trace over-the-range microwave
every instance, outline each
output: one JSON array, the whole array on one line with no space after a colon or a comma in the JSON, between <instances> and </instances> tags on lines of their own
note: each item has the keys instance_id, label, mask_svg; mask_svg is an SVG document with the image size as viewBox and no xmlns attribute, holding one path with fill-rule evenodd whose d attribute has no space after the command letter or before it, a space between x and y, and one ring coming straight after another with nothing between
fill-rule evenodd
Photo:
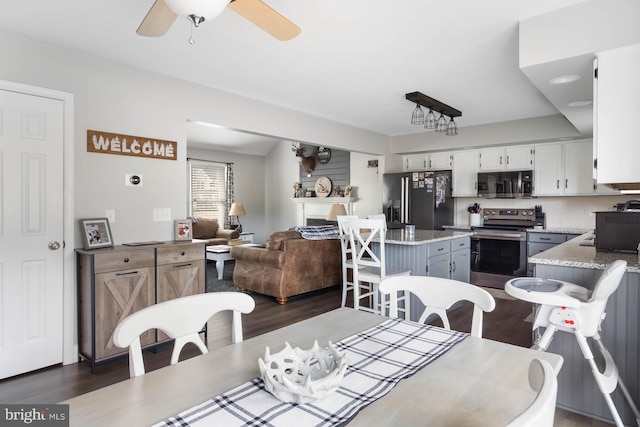
<instances>
[{"instance_id":1,"label":"over-the-range microwave","mask_svg":"<svg viewBox=\"0 0 640 427\"><path fill-rule=\"evenodd\" d=\"M478 187L477 192L478 197L489 198L528 198L533 197L533 170L525 170L523 171L478 172L477 183Z\"/></svg>"}]
</instances>

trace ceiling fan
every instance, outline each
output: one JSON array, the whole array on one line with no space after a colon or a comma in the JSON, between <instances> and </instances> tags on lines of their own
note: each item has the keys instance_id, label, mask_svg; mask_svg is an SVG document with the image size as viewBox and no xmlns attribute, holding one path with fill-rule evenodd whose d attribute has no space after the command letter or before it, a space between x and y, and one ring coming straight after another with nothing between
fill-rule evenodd
<instances>
[{"instance_id":1,"label":"ceiling fan","mask_svg":"<svg viewBox=\"0 0 640 427\"><path fill-rule=\"evenodd\" d=\"M136 31L139 36L159 37L165 34L178 16L185 17L191 21L194 27L198 27L200 23L211 20L221 14L226 7L231 9L277 39L283 41L289 40L295 37L300 33L301 29L276 11L260 0L156 0Z\"/></svg>"}]
</instances>

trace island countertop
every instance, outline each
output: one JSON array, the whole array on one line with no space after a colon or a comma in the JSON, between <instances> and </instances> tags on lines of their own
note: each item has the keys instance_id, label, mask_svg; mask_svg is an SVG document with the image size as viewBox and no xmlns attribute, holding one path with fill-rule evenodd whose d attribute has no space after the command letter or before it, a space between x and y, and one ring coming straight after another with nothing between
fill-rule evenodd
<instances>
[{"instance_id":1,"label":"island countertop","mask_svg":"<svg viewBox=\"0 0 640 427\"><path fill-rule=\"evenodd\" d=\"M468 237L472 236L473 232L438 230L417 230L413 233L409 233L402 229L388 229L385 235L385 244L412 245L422 245L440 241L449 240L457 238Z\"/></svg>"},{"instance_id":2,"label":"island countertop","mask_svg":"<svg viewBox=\"0 0 640 427\"><path fill-rule=\"evenodd\" d=\"M604 270L609 264L618 259L627 261L627 272L640 273L640 266L638 254L634 253L612 252L598 252L592 242L593 234L589 232L581 235L534 256L528 258L529 263L561 266L568 267L575 267L598 270Z\"/></svg>"}]
</instances>

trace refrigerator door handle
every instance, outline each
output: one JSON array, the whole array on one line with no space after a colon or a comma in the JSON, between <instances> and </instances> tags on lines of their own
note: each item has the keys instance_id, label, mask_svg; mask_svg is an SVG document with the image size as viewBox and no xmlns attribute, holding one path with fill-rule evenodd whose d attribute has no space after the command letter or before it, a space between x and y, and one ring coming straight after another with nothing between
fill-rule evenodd
<instances>
[{"instance_id":1,"label":"refrigerator door handle","mask_svg":"<svg viewBox=\"0 0 640 427\"><path fill-rule=\"evenodd\" d=\"M401 191L400 212L400 223L404 222L405 214L405 177L401 177Z\"/></svg>"},{"instance_id":2,"label":"refrigerator door handle","mask_svg":"<svg viewBox=\"0 0 640 427\"><path fill-rule=\"evenodd\" d=\"M410 209L409 202L410 181L408 177L405 177L405 193L404 200L405 200L404 204L405 204L404 208L405 214L403 223L409 223L409 207Z\"/></svg>"}]
</instances>

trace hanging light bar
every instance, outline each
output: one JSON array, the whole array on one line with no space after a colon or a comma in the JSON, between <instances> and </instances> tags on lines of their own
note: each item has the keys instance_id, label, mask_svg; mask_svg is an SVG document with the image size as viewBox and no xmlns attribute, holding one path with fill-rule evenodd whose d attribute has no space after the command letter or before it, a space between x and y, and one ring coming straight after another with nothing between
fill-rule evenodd
<instances>
[{"instance_id":1,"label":"hanging light bar","mask_svg":"<svg viewBox=\"0 0 640 427\"><path fill-rule=\"evenodd\" d=\"M424 124L424 129L434 129L438 132L446 133L448 136L458 135L457 125L452 118L462 116L461 111L419 92L412 92L405 95L406 99L416 104L416 108L414 109L412 114L411 123L415 125L420 125ZM429 113L425 116L421 107L429 108ZM440 113L440 118L436 121L434 111ZM445 116L451 117L448 124Z\"/></svg>"}]
</instances>

